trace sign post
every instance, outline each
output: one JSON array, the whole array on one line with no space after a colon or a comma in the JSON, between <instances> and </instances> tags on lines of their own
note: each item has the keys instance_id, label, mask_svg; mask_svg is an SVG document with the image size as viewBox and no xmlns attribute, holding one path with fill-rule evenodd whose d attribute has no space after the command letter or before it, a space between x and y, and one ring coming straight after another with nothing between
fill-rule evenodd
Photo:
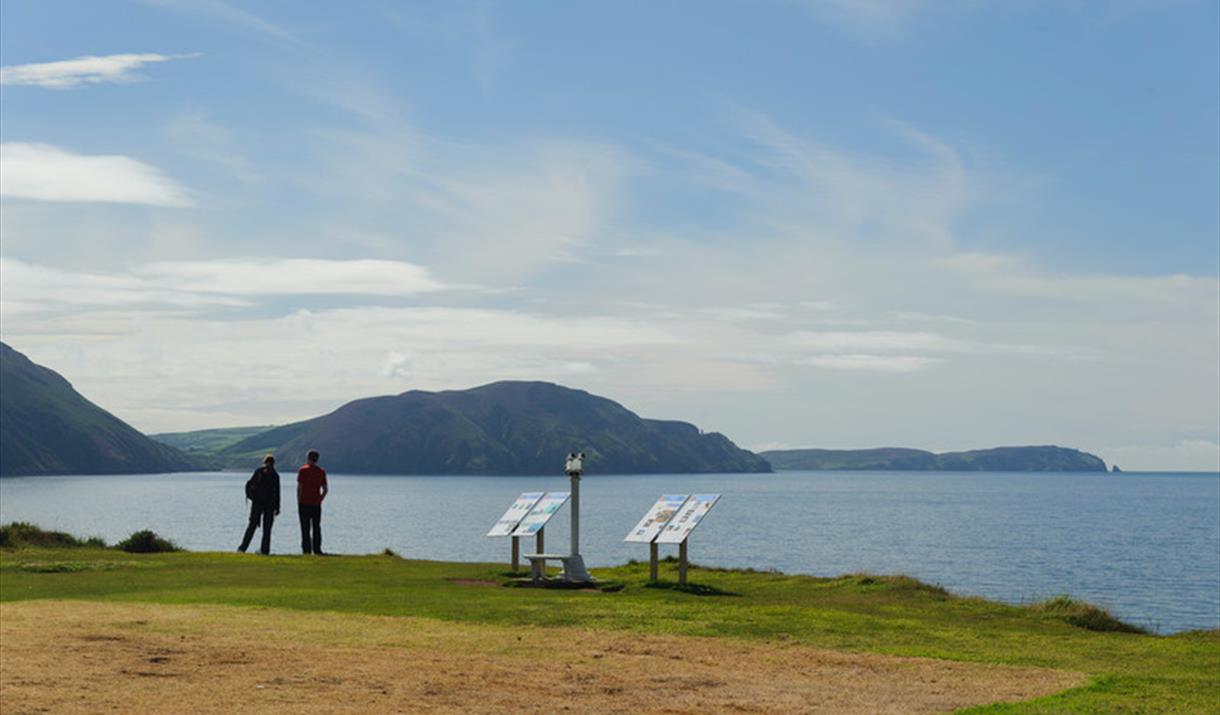
<instances>
[{"instance_id":1,"label":"sign post","mask_svg":"<svg viewBox=\"0 0 1220 715\"><path fill-rule=\"evenodd\" d=\"M544 497L544 492L528 492L520 495L486 535L490 537L496 537L509 536L511 540L511 567L514 572L519 571L520 561L520 535L515 535L514 531L524 517L528 515L537 502ZM539 550L541 550L542 531L540 528L536 534Z\"/></svg>"},{"instance_id":2,"label":"sign post","mask_svg":"<svg viewBox=\"0 0 1220 715\"><path fill-rule=\"evenodd\" d=\"M685 501L681 506L668 520L655 537L653 544L679 544L679 586L685 587L687 583L688 560L687 541L690 535L719 499L720 494L695 494Z\"/></svg>"},{"instance_id":3,"label":"sign post","mask_svg":"<svg viewBox=\"0 0 1220 715\"><path fill-rule=\"evenodd\" d=\"M631 542L648 543L650 556L650 580L655 583L658 579L658 547L655 540L672 518L688 500L689 496L685 494L663 494L623 541Z\"/></svg>"},{"instance_id":4,"label":"sign post","mask_svg":"<svg viewBox=\"0 0 1220 715\"><path fill-rule=\"evenodd\" d=\"M547 492L536 502L510 534L515 537L535 536L536 542L536 553L524 556L531 561L531 570L536 580L544 575L544 562L539 561L537 557L544 554L544 531L546 524L555 513L566 503L571 495L567 492Z\"/></svg>"}]
</instances>

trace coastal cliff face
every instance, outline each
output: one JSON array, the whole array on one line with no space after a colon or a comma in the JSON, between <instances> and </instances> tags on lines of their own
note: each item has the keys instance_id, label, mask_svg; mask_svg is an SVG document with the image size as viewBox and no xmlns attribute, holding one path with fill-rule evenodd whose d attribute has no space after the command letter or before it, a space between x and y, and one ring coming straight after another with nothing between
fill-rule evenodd
<instances>
[{"instance_id":1,"label":"coastal cliff face","mask_svg":"<svg viewBox=\"0 0 1220 715\"><path fill-rule=\"evenodd\" d=\"M52 370L33 363L24 354L0 342L0 476L67 474L151 473L193 470L208 467L209 463L152 440L80 395L67 380Z\"/></svg>"},{"instance_id":2,"label":"coastal cliff face","mask_svg":"<svg viewBox=\"0 0 1220 715\"><path fill-rule=\"evenodd\" d=\"M1017 446L936 454L922 450L898 448L886 448L855 450L804 449L767 451L760 454L777 469L796 470L961 471L1064 472L1105 472L1105 462L1097 456L1074 449L1052 446Z\"/></svg>"},{"instance_id":3,"label":"coastal cliff face","mask_svg":"<svg viewBox=\"0 0 1220 715\"><path fill-rule=\"evenodd\" d=\"M309 449L319 449L329 470L376 474L545 474L560 471L564 455L573 450L585 451L588 474L770 472L770 465L757 455L739 448L722 434L704 433L689 423L644 419L609 399L550 383L503 381L467 390L434 392L418 391L353 401L325 416L275 428L242 440L225 449L219 456L235 466L272 452L288 462L302 458Z\"/></svg>"}]
</instances>

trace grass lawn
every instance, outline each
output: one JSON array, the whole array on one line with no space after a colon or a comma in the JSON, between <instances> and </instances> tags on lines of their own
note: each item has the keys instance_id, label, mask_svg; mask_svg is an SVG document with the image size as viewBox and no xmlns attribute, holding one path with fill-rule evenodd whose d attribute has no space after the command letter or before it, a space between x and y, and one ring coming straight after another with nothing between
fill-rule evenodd
<instances>
[{"instance_id":1,"label":"grass lawn","mask_svg":"<svg viewBox=\"0 0 1220 715\"><path fill-rule=\"evenodd\" d=\"M217 553L130 554L112 549L86 548L0 548L0 604L45 599L164 604L210 604L377 616L401 616L487 626L578 627L605 631L723 638L733 642L795 644L846 652L915 656L966 662L1049 668L1087 674L1085 685L1023 703L988 705L964 711L972 713L1085 713L1218 712L1220 708L1220 631L1198 632L1170 636L1094 631L1066 622L1077 615L1072 609L1013 607L980 599L957 597L905 577L849 576L832 579L695 568L690 573L695 592L677 591L670 582L649 586L646 563L594 570L595 577L617 589L597 592L501 587L507 576L504 565L405 560L391 555L322 557L269 556ZM675 579L675 566L666 563L661 578Z\"/></svg>"}]
</instances>

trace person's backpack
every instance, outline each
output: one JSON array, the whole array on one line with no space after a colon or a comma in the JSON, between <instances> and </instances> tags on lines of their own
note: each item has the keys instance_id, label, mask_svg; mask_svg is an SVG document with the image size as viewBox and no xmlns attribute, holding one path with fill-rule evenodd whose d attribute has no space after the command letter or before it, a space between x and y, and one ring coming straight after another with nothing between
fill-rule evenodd
<instances>
[{"instance_id":1,"label":"person's backpack","mask_svg":"<svg viewBox=\"0 0 1220 715\"><path fill-rule=\"evenodd\" d=\"M258 491L259 477L262 473L261 469L253 474L247 481L245 484L245 494L247 499L251 501L256 500Z\"/></svg>"}]
</instances>

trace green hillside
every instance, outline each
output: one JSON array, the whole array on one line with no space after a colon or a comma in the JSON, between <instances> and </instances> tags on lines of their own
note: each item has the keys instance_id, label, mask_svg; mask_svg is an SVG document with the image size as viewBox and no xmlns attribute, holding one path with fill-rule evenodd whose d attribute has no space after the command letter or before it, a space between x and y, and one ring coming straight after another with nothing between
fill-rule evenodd
<instances>
[{"instance_id":1,"label":"green hillside","mask_svg":"<svg viewBox=\"0 0 1220 715\"><path fill-rule=\"evenodd\" d=\"M80 395L68 381L54 371L38 365L6 344L0 342L0 475L102 474L189 471L208 467L209 463L152 440Z\"/></svg>"},{"instance_id":2,"label":"green hillside","mask_svg":"<svg viewBox=\"0 0 1220 715\"><path fill-rule=\"evenodd\" d=\"M274 428L274 425L209 429L183 432L150 434L149 438L190 454L212 456L243 440Z\"/></svg>"},{"instance_id":3,"label":"green hillside","mask_svg":"<svg viewBox=\"0 0 1220 715\"><path fill-rule=\"evenodd\" d=\"M275 428L239 441L218 455L230 463L246 464L268 452L287 460L301 459L310 448L320 450L327 468L347 472L379 474L550 474L562 466L563 456L573 450L585 451L589 473L643 473L770 472L770 466L757 455L737 447L723 435L704 432L685 422L642 419L616 402L582 391L542 382L499 382L468 390L435 392L417 391L353 401L324 416Z\"/></svg>"}]
</instances>

